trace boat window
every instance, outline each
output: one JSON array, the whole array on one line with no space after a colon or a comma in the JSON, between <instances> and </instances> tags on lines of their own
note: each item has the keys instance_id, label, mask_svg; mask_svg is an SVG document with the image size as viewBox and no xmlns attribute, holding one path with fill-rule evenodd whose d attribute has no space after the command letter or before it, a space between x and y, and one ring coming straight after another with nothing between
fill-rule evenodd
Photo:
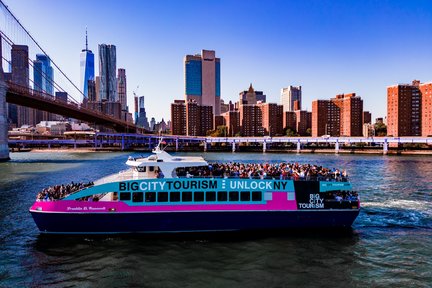
<instances>
[{"instance_id":1,"label":"boat window","mask_svg":"<svg viewBox=\"0 0 432 288\"><path fill-rule=\"evenodd\" d=\"M240 200L243 201L250 201L250 192L248 191L243 191L241 192L240 193Z\"/></svg>"},{"instance_id":2,"label":"boat window","mask_svg":"<svg viewBox=\"0 0 432 288\"><path fill-rule=\"evenodd\" d=\"M146 192L145 195L145 202L155 202L156 200L156 192Z\"/></svg>"},{"instance_id":3,"label":"boat window","mask_svg":"<svg viewBox=\"0 0 432 288\"><path fill-rule=\"evenodd\" d=\"M226 191L221 191L217 193L217 201L227 201L228 197L227 193L228 194Z\"/></svg>"},{"instance_id":4,"label":"boat window","mask_svg":"<svg viewBox=\"0 0 432 288\"><path fill-rule=\"evenodd\" d=\"M154 171L155 167L153 166L149 166L149 170L150 172Z\"/></svg>"},{"instance_id":5,"label":"boat window","mask_svg":"<svg viewBox=\"0 0 432 288\"><path fill-rule=\"evenodd\" d=\"M141 192L133 192L132 195L132 201L135 202L143 202L143 194L145 193Z\"/></svg>"},{"instance_id":6,"label":"boat window","mask_svg":"<svg viewBox=\"0 0 432 288\"><path fill-rule=\"evenodd\" d=\"M258 191L253 191L252 194L252 201L262 201L262 192Z\"/></svg>"},{"instance_id":7,"label":"boat window","mask_svg":"<svg viewBox=\"0 0 432 288\"><path fill-rule=\"evenodd\" d=\"M158 197L157 201L160 202L168 202L168 192L158 192Z\"/></svg>"},{"instance_id":8,"label":"boat window","mask_svg":"<svg viewBox=\"0 0 432 288\"><path fill-rule=\"evenodd\" d=\"M170 202L179 202L181 198L180 197L180 192L170 192Z\"/></svg>"},{"instance_id":9,"label":"boat window","mask_svg":"<svg viewBox=\"0 0 432 288\"><path fill-rule=\"evenodd\" d=\"M229 201L239 201L239 192L235 191L230 191L229 194Z\"/></svg>"},{"instance_id":10,"label":"boat window","mask_svg":"<svg viewBox=\"0 0 432 288\"><path fill-rule=\"evenodd\" d=\"M129 192L120 192L120 200L122 201L126 201L131 200L131 193Z\"/></svg>"},{"instance_id":11,"label":"boat window","mask_svg":"<svg viewBox=\"0 0 432 288\"><path fill-rule=\"evenodd\" d=\"M192 200L192 192L182 192L182 201L185 202L191 202Z\"/></svg>"},{"instance_id":12,"label":"boat window","mask_svg":"<svg viewBox=\"0 0 432 288\"><path fill-rule=\"evenodd\" d=\"M203 202L204 200L204 192L200 191L196 192L194 192L194 201L197 202Z\"/></svg>"},{"instance_id":13,"label":"boat window","mask_svg":"<svg viewBox=\"0 0 432 288\"><path fill-rule=\"evenodd\" d=\"M216 192L214 191L207 191L206 194L206 201L216 201Z\"/></svg>"},{"instance_id":14,"label":"boat window","mask_svg":"<svg viewBox=\"0 0 432 288\"><path fill-rule=\"evenodd\" d=\"M136 167L137 171L140 172L146 172L146 166L140 166Z\"/></svg>"},{"instance_id":15,"label":"boat window","mask_svg":"<svg viewBox=\"0 0 432 288\"><path fill-rule=\"evenodd\" d=\"M114 201L118 201L118 192L113 192L113 195L112 200Z\"/></svg>"}]
</instances>

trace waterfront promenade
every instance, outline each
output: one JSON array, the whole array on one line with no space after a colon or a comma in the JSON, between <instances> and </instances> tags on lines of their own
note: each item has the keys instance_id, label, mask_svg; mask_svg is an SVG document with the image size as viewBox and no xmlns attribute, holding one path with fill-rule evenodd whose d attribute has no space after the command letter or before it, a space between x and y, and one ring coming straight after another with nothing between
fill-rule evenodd
<instances>
[{"instance_id":1,"label":"waterfront promenade","mask_svg":"<svg viewBox=\"0 0 432 288\"><path fill-rule=\"evenodd\" d=\"M114 133L95 133L94 136L84 139L77 138L73 139L31 140L9 140L9 147L17 152L22 149L35 148L49 149L56 148L69 149L86 148L94 150L150 150L156 146L162 137L169 150L180 151L230 151L234 152L243 151L259 151L268 152L272 151L305 153L309 152L340 153L364 153L387 154L391 151L404 149L411 150L420 150L426 152L432 152L432 137L203 137L168 135L159 136L150 134Z\"/></svg>"}]
</instances>

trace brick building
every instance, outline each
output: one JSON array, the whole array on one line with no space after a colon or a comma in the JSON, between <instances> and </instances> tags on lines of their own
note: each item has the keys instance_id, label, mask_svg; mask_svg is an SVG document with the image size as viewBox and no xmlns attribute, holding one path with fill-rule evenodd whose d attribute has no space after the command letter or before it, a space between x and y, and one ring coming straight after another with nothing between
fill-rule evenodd
<instances>
[{"instance_id":1,"label":"brick building","mask_svg":"<svg viewBox=\"0 0 432 288\"><path fill-rule=\"evenodd\" d=\"M287 111L283 113L283 129L290 129L293 131L297 131L296 114L295 112L291 111Z\"/></svg>"},{"instance_id":2,"label":"brick building","mask_svg":"<svg viewBox=\"0 0 432 288\"><path fill-rule=\"evenodd\" d=\"M419 85L421 96L421 134L423 137L427 137L432 135L432 82L428 82L430 83L426 83Z\"/></svg>"},{"instance_id":3,"label":"brick building","mask_svg":"<svg viewBox=\"0 0 432 288\"><path fill-rule=\"evenodd\" d=\"M344 94L336 95L336 97L329 100L316 100L312 102L312 114L311 118L312 126L312 136L316 137L324 135L337 136L362 136L363 132L362 130L363 126L363 100L353 92L349 94Z\"/></svg>"},{"instance_id":4,"label":"brick building","mask_svg":"<svg viewBox=\"0 0 432 288\"><path fill-rule=\"evenodd\" d=\"M256 105L244 104L246 105L239 105L239 106L241 133L242 136L264 136L264 129L262 126L262 112L260 108Z\"/></svg>"},{"instance_id":5,"label":"brick building","mask_svg":"<svg viewBox=\"0 0 432 288\"><path fill-rule=\"evenodd\" d=\"M387 120L388 124L387 131L387 135L391 135L396 137L403 136L420 136L422 131L421 126L421 96L419 87L420 81L415 80L410 84L400 84L387 87Z\"/></svg>"},{"instance_id":6,"label":"brick building","mask_svg":"<svg viewBox=\"0 0 432 288\"><path fill-rule=\"evenodd\" d=\"M283 105L278 105L274 103L262 103L257 105L261 111L262 122L262 126L264 130L264 134L271 136L279 135L283 135Z\"/></svg>"},{"instance_id":7,"label":"brick building","mask_svg":"<svg viewBox=\"0 0 432 288\"><path fill-rule=\"evenodd\" d=\"M183 100L174 100L174 103L171 104L171 133L174 135L186 135L186 108L185 101Z\"/></svg>"},{"instance_id":8,"label":"brick building","mask_svg":"<svg viewBox=\"0 0 432 288\"><path fill-rule=\"evenodd\" d=\"M372 116L370 112L368 111L363 111L363 124L372 123L372 119L371 115Z\"/></svg>"},{"instance_id":9,"label":"brick building","mask_svg":"<svg viewBox=\"0 0 432 288\"><path fill-rule=\"evenodd\" d=\"M240 112L238 111L229 111L222 114L221 115L224 119L224 124L227 128L227 132L228 136L232 137L239 133L240 131Z\"/></svg>"}]
</instances>

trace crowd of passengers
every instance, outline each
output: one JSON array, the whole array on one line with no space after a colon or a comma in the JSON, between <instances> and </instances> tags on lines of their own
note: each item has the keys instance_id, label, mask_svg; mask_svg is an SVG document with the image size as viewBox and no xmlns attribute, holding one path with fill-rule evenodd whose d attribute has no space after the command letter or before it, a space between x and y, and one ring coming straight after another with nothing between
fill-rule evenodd
<instances>
[{"instance_id":1,"label":"crowd of passengers","mask_svg":"<svg viewBox=\"0 0 432 288\"><path fill-rule=\"evenodd\" d=\"M328 200L335 200L336 202L349 201L357 201L358 199L358 193L355 191L336 191L334 192L329 192L327 196L325 197L327 201Z\"/></svg>"},{"instance_id":2,"label":"crowd of passengers","mask_svg":"<svg viewBox=\"0 0 432 288\"><path fill-rule=\"evenodd\" d=\"M280 163L274 164L268 163L262 164L250 163L246 164L242 163L231 162L229 163L212 163L207 166L182 168L177 170L177 175L180 177L210 177L233 178L267 179L276 179L285 180L289 179L298 180L310 180L333 181L347 181L348 177L346 170L333 169L325 168L321 166L308 164L290 163Z\"/></svg>"},{"instance_id":3,"label":"crowd of passengers","mask_svg":"<svg viewBox=\"0 0 432 288\"><path fill-rule=\"evenodd\" d=\"M67 196L72 193L87 187L93 186L94 184L93 182L83 183L84 182L78 183L71 182L70 184L66 184L51 186L42 190L42 191L38 193L36 201L51 201L63 198Z\"/></svg>"}]
</instances>

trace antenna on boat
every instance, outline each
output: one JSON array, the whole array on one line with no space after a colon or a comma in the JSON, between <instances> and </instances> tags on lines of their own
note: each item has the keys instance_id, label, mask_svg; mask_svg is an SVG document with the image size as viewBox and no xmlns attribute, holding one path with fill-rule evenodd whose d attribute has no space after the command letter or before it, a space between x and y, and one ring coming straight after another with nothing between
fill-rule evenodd
<instances>
[{"instance_id":1,"label":"antenna on boat","mask_svg":"<svg viewBox=\"0 0 432 288\"><path fill-rule=\"evenodd\" d=\"M162 144L167 144L165 143L167 142L163 141L163 137L161 135L159 141L159 143L158 144L153 151L153 152L158 153L156 152L164 151L167 146L165 146L162 150L161 148Z\"/></svg>"}]
</instances>

